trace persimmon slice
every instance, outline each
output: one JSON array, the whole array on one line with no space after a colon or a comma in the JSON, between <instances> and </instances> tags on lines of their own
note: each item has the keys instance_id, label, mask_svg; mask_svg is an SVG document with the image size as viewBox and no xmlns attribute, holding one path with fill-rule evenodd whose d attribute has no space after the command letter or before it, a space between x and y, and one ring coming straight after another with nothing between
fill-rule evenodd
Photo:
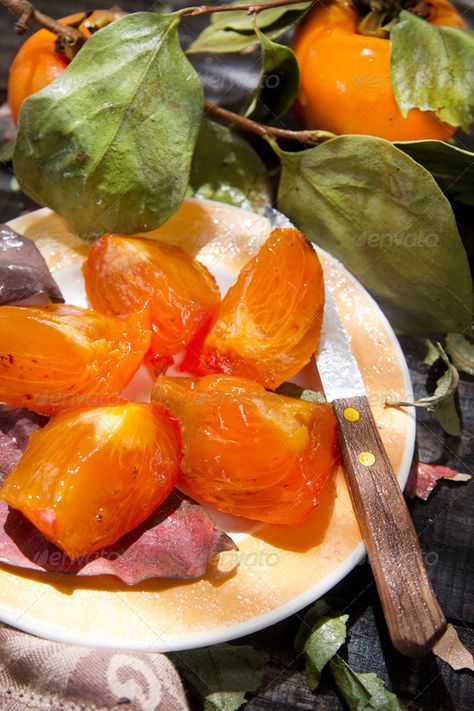
<instances>
[{"instance_id":1,"label":"persimmon slice","mask_svg":"<svg viewBox=\"0 0 474 711\"><path fill-rule=\"evenodd\" d=\"M148 304L151 315L152 333L151 354L157 361L161 359L165 364L171 362L171 356L181 351L211 314L219 302L220 294L214 278L206 268L179 248L152 240L111 234L106 234L94 243L83 266L87 295L92 306L101 312L113 315L127 315Z\"/></svg>"},{"instance_id":2,"label":"persimmon slice","mask_svg":"<svg viewBox=\"0 0 474 711\"><path fill-rule=\"evenodd\" d=\"M324 280L321 266L316 253L302 233L293 228L279 228L274 230L257 254L242 270L236 282L224 297L207 329L203 330L190 345L182 369L198 375L220 372L252 378L269 388L274 389L295 374L308 362L318 343L323 316L324 298Z\"/></svg>"},{"instance_id":3,"label":"persimmon slice","mask_svg":"<svg viewBox=\"0 0 474 711\"><path fill-rule=\"evenodd\" d=\"M267 392L262 386L247 379L224 375L213 375L198 379L159 377L155 384L152 397L166 406L179 419L183 444L180 480L187 492L222 511L265 522L300 525L318 505L318 493L331 476L337 459L336 424L330 405L311 403Z\"/></svg>"},{"instance_id":4,"label":"persimmon slice","mask_svg":"<svg viewBox=\"0 0 474 711\"><path fill-rule=\"evenodd\" d=\"M52 415L74 407L107 403L118 396L140 365L149 347L151 337L146 314L139 313L126 320L103 315L92 310L64 304L52 304L39 307L0 306L0 401L15 407L25 407L41 414Z\"/></svg>"},{"instance_id":5,"label":"persimmon slice","mask_svg":"<svg viewBox=\"0 0 474 711\"><path fill-rule=\"evenodd\" d=\"M32 435L22 458L7 478L0 492L0 497L11 506L19 510L50 540L63 550L72 560L112 544L147 518L171 492L179 474L180 438L178 424L160 404L125 403L118 405L85 410L74 410L54 418L42 429Z\"/></svg>"}]
</instances>

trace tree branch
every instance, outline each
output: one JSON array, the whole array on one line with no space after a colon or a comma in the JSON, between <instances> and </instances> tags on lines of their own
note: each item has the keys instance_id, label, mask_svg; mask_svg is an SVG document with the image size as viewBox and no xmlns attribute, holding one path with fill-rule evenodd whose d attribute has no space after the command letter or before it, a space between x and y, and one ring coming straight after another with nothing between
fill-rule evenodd
<instances>
[{"instance_id":1,"label":"tree branch","mask_svg":"<svg viewBox=\"0 0 474 711\"><path fill-rule=\"evenodd\" d=\"M204 107L205 111L229 122L237 124L241 126L248 131L259 135L263 138L277 138L298 141L303 144L308 145L315 145L324 141L334 138L335 134L326 131L318 130L304 130L298 131L274 127L261 124L255 121L218 106L208 101L204 101Z\"/></svg>"},{"instance_id":2,"label":"tree branch","mask_svg":"<svg viewBox=\"0 0 474 711\"><path fill-rule=\"evenodd\" d=\"M19 18L15 24L15 28L18 34L22 34L26 31L28 23L32 21L39 26L49 30L58 36L64 38L68 43L73 44L79 41L83 40L84 36L79 29L63 24L39 11L35 9L33 5L26 0L0 0L3 5Z\"/></svg>"},{"instance_id":3,"label":"tree branch","mask_svg":"<svg viewBox=\"0 0 474 711\"><path fill-rule=\"evenodd\" d=\"M255 15L265 10L282 6L288 6L296 4L301 4L305 0L271 0L270 2L262 3L225 4L215 6L203 5L196 8L189 8L189 12L183 11L182 15L195 16L211 13L235 11L246 11L248 15Z\"/></svg>"}]
</instances>

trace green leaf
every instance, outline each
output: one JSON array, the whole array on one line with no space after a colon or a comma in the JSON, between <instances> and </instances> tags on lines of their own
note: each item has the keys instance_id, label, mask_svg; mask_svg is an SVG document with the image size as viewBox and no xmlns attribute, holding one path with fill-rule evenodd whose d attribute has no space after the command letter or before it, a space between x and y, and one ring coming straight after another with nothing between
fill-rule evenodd
<instances>
[{"instance_id":1,"label":"green leaf","mask_svg":"<svg viewBox=\"0 0 474 711\"><path fill-rule=\"evenodd\" d=\"M190 179L190 192L200 197L220 201L259 212L272 203L272 193L267 171L258 155L246 140L229 129L207 119L203 119L199 133L193 158Z\"/></svg>"},{"instance_id":2,"label":"green leaf","mask_svg":"<svg viewBox=\"0 0 474 711\"><path fill-rule=\"evenodd\" d=\"M454 146L442 141L432 140L422 140L409 142L400 142L394 143L398 148L406 153L430 172L433 176L443 192L459 202L469 205L474 205L474 153Z\"/></svg>"},{"instance_id":3,"label":"green leaf","mask_svg":"<svg viewBox=\"0 0 474 711\"><path fill-rule=\"evenodd\" d=\"M187 51L188 53L207 52L225 53L230 52L239 52L257 43L258 39L254 31L252 15L248 15L246 11L230 11L211 14L210 24L197 38ZM313 3L303 2L294 5L277 7L262 11L256 17L257 26L271 39L275 39L283 34L301 18ZM236 0L238 1L231 4L240 4L240 0Z\"/></svg>"},{"instance_id":4,"label":"green leaf","mask_svg":"<svg viewBox=\"0 0 474 711\"><path fill-rule=\"evenodd\" d=\"M466 254L459 235L451 206L427 171L388 141L370 136L341 136L303 152L281 153L282 169L278 195L278 207L311 239L337 257L374 295L398 331L420 333L450 331L462 332L471 327L473 297L471 277Z\"/></svg>"},{"instance_id":5,"label":"green leaf","mask_svg":"<svg viewBox=\"0 0 474 711\"><path fill-rule=\"evenodd\" d=\"M386 689L383 681L374 673L356 673L351 668L338 654L330 662L330 669L337 686L350 711L367 711L375 709L379 711L405 711L405 707L400 703L395 694Z\"/></svg>"},{"instance_id":6,"label":"green leaf","mask_svg":"<svg viewBox=\"0 0 474 711\"><path fill-rule=\"evenodd\" d=\"M236 711L245 701L246 692L257 690L262 681L266 663L268 659L267 653L247 645L240 646L228 644L221 644L205 648L179 652L169 655L185 680L203 705L204 711Z\"/></svg>"},{"instance_id":7,"label":"green leaf","mask_svg":"<svg viewBox=\"0 0 474 711\"><path fill-rule=\"evenodd\" d=\"M458 437L462 435L462 431L460 419L456 406L454 394L451 394L449 397L434 406L434 412L437 420L441 427L449 435Z\"/></svg>"},{"instance_id":8,"label":"green leaf","mask_svg":"<svg viewBox=\"0 0 474 711\"><path fill-rule=\"evenodd\" d=\"M454 396L459 384L459 376L458 372L439 343L437 343L436 348L438 352L438 357L441 358L446 366L446 370L443 374L437 381L435 392L431 395L426 396L411 403L404 401L393 401L387 400L385 404L389 407L411 406L423 407L431 411L434 411L437 419L444 431L453 436L461 436L461 425L459 416L456 407ZM430 360L434 356L430 354Z\"/></svg>"},{"instance_id":9,"label":"green leaf","mask_svg":"<svg viewBox=\"0 0 474 711\"><path fill-rule=\"evenodd\" d=\"M179 46L177 27L180 17L146 12L127 15L95 33L64 72L46 88L26 100L21 111L18 137L14 155L14 167L22 189L35 200L50 207L67 221L72 230L84 238L92 239L106 231L130 233L156 228L177 210L186 192L193 152L202 113L202 88L198 77Z\"/></svg>"},{"instance_id":10,"label":"green leaf","mask_svg":"<svg viewBox=\"0 0 474 711\"><path fill-rule=\"evenodd\" d=\"M349 615L332 616L321 616L329 611L324 601L319 601L310 608L304 617L295 640L295 648L304 653L305 658L307 681L309 687L313 692L318 686L322 671L326 665L333 657L346 639L346 623Z\"/></svg>"},{"instance_id":11,"label":"green leaf","mask_svg":"<svg viewBox=\"0 0 474 711\"><path fill-rule=\"evenodd\" d=\"M439 351L430 339L425 339L426 352L425 357L423 363L429 366L433 365L440 357Z\"/></svg>"},{"instance_id":12,"label":"green leaf","mask_svg":"<svg viewBox=\"0 0 474 711\"><path fill-rule=\"evenodd\" d=\"M474 376L474 344L468 341L463 334L457 334L451 333L446 336L446 349L454 365L457 369L470 375Z\"/></svg>"},{"instance_id":13,"label":"green leaf","mask_svg":"<svg viewBox=\"0 0 474 711\"><path fill-rule=\"evenodd\" d=\"M468 132L474 119L474 33L470 30L445 26L437 26L417 17L411 12L401 11L399 22L392 27L390 36L391 46L391 82L395 98L404 117L413 108L435 112L439 119L455 126L460 126Z\"/></svg>"},{"instance_id":14,"label":"green leaf","mask_svg":"<svg viewBox=\"0 0 474 711\"><path fill-rule=\"evenodd\" d=\"M245 115L259 122L270 124L290 110L297 97L299 86L299 66L295 55L289 47L273 42L256 27L256 32L261 44L262 60L262 69L258 85L251 103Z\"/></svg>"}]
</instances>

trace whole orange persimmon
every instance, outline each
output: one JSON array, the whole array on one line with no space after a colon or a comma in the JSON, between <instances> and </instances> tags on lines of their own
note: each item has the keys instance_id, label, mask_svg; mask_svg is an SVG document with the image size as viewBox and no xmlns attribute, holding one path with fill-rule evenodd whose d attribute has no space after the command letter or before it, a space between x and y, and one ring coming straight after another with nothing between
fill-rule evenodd
<instances>
[{"instance_id":1,"label":"whole orange persimmon","mask_svg":"<svg viewBox=\"0 0 474 711\"><path fill-rule=\"evenodd\" d=\"M56 48L57 36L48 30L40 29L25 41L14 58L10 68L8 86L8 101L15 123L18 119L21 103L29 96L45 87L64 71L70 60ZM79 23L79 28L87 38L91 33L91 26L95 23L107 23L113 20L117 15L114 11L98 10L84 18L84 13L77 14L65 17L59 20L62 24L75 25Z\"/></svg>"},{"instance_id":2,"label":"whole orange persimmon","mask_svg":"<svg viewBox=\"0 0 474 711\"><path fill-rule=\"evenodd\" d=\"M1 499L23 513L46 537L57 545L72 559L111 545L146 519L170 493L178 477L181 442L177 423L161 405L128 402L89 410L73 410L54 418L42 429L33 434L21 459L7 478L0 492Z\"/></svg>"},{"instance_id":3,"label":"whole orange persimmon","mask_svg":"<svg viewBox=\"0 0 474 711\"><path fill-rule=\"evenodd\" d=\"M297 110L305 127L330 131L337 134L369 134L390 140L449 139L456 129L441 122L434 113L411 109L405 119L401 114L392 92L390 74L390 40L358 33L356 29L360 18L359 11L351 0L325 0L314 7L300 27L293 42L293 49L300 65L301 79ZM448 25L456 27L466 27L463 19L448 0L430 0L428 21L436 25Z\"/></svg>"},{"instance_id":4,"label":"whole orange persimmon","mask_svg":"<svg viewBox=\"0 0 474 711\"><path fill-rule=\"evenodd\" d=\"M267 523L301 525L318 504L318 495L333 473L338 457L335 417L329 404L312 403L268 392L260 385L246 378L224 375L212 375L197 379L159 376L151 397L165 406L179 421L183 446L183 455L179 480L191 494L222 511Z\"/></svg>"}]
</instances>

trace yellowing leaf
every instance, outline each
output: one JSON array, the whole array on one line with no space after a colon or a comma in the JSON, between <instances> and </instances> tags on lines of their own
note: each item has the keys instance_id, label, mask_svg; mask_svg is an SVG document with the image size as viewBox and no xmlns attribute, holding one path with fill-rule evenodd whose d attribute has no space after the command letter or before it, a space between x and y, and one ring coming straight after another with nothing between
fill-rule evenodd
<instances>
[{"instance_id":1,"label":"yellowing leaf","mask_svg":"<svg viewBox=\"0 0 474 711\"><path fill-rule=\"evenodd\" d=\"M459 637L455 628L449 623L444 634L433 647L433 653L451 666L454 670L467 669L474 671L474 659L472 653L464 646Z\"/></svg>"}]
</instances>

